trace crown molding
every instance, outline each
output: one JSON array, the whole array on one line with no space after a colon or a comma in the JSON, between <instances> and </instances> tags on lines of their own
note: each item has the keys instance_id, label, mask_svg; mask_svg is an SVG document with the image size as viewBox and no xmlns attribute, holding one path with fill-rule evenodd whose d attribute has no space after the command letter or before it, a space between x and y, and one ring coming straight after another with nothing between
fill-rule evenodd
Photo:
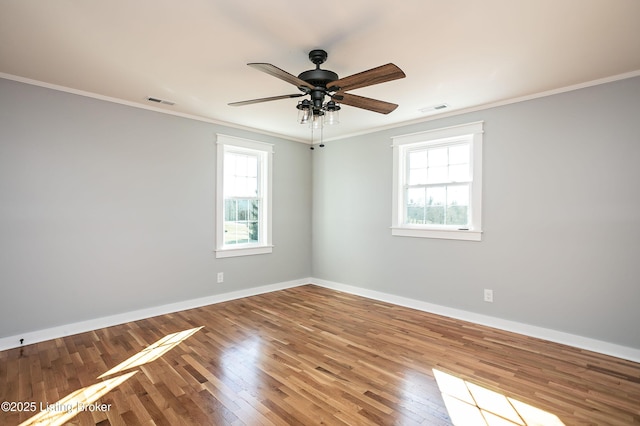
<instances>
[{"instance_id":1,"label":"crown molding","mask_svg":"<svg viewBox=\"0 0 640 426\"><path fill-rule=\"evenodd\" d=\"M629 72L615 75L559 88L518 97L505 99L476 106L434 114L428 116L351 133L324 139L325 142L347 139L352 137L375 133L381 131L437 120L448 117L460 115L550 96L636 77L640 76L640 69ZM266 131L256 128L201 116L177 112L159 108L153 106L98 94L90 92L0 72L0 78L37 86L91 98L175 116L218 125L252 132L268 136L310 145L310 141L278 133Z\"/></svg>"},{"instance_id":2,"label":"crown molding","mask_svg":"<svg viewBox=\"0 0 640 426\"><path fill-rule=\"evenodd\" d=\"M104 101L141 109L189 119L251 132L301 143L308 143L308 141L277 133L265 131L260 129L224 121L196 115L172 111L137 102L129 101L118 98L112 97L59 85L5 73L0 72L0 78L63 92Z\"/></svg>"}]
</instances>

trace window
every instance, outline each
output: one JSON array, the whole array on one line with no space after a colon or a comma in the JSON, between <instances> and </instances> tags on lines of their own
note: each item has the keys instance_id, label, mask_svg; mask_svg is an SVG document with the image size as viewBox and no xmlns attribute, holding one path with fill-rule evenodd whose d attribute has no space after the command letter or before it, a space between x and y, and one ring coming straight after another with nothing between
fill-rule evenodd
<instances>
[{"instance_id":1,"label":"window","mask_svg":"<svg viewBox=\"0 0 640 426\"><path fill-rule=\"evenodd\" d=\"M272 253L271 236L271 181L272 145L218 134L217 139L217 187L216 208L217 212L216 229L216 258Z\"/></svg>"},{"instance_id":2,"label":"window","mask_svg":"<svg viewBox=\"0 0 640 426\"><path fill-rule=\"evenodd\" d=\"M392 235L401 236L451 239L481 241L481 190L482 168L482 144L483 122L478 122L465 125L395 137L393 139L394 167Z\"/></svg>"}]
</instances>

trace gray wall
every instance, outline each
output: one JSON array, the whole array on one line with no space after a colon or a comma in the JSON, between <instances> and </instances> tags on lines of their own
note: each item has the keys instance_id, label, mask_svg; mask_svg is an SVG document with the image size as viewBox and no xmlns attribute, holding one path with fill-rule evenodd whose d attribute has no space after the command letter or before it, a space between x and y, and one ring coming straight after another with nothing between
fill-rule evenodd
<instances>
[{"instance_id":1,"label":"gray wall","mask_svg":"<svg viewBox=\"0 0 640 426\"><path fill-rule=\"evenodd\" d=\"M640 349L640 106L640 77L551 96L328 143L324 150L314 150L314 168L313 277L570 333ZM484 120L483 241L476 242L394 237L390 235L392 163L391 136ZM483 302L483 288L494 289L494 304Z\"/></svg>"},{"instance_id":2,"label":"gray wall","mask_svg":"<svg viewBox=\"0 0 640 426\"><path fill-rule=\"evenodd\" d=\"M306 145L238 130L0 79L0 337L226 292L308 277L311 271L311 192L310 151ZM215 136L218 132L275 144L273 183L274 210L272 254L237 258L214 259ZM225 283L216 285L216 272L225 272Z\"/></svg>"},{"instance_id":3,"label":"gray wall","mask_svg":"<svg viewBox=\"0 0 640 426\"><path fill-rule=\"evenodd\" d=\"M0 79L0 337L236 290L310 276L638 348L640 315L640 189L640 77L553 96L332 142L312 153L306 145ZM484 234L482 243L391 237L391 136L480 120L485 120L483 206ZM214 257L215 136L217 132L274 143L274 254L220 260ZM495 303L482 303L482 288L493 288ZM225 284L215 285L215 274L225 272Z\"/></svg>"}]
</instances>

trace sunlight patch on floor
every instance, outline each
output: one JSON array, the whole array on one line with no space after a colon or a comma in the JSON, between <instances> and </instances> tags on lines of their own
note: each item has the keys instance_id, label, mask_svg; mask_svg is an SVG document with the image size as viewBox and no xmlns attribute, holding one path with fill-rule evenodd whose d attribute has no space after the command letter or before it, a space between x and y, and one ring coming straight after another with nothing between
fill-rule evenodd
<instances>
[{"instance_id":1,"label":"sunlight patch on floor","mask_svg":"<svg viewBox=\"0 0 640 426\"><path fill-rule=\"evenodd\" d=\"M41 403L39 407L40 413L23 422L18 426L29 426L44 425L51 426L64 424L82 411L109 411L112 407L108 404L95 404L96 401L107 393L127 380L139 371L134 371L75 391L53 404L45 403Z\"/></svg>"},{"instance_id":2,"label":"sunlight patch on floor","mask_svg":"<svg viewBox=\"0 0 640 426\"><path fill-rule=\"evenodd\" d=\"M203 328L203 326L171 334L170 334L144 349L98 377L101 378L135 367L151 362L157 359L189 337L198 331Z\"/></svg>"},{"instance_id":3,"label":"sunlight patch on floor","mask_svg":"<svg viewBox=\"0 0 640 426\"><path fill-rule=\"evenodd\" d=\"M82 411L109 411L114 408L107 404L95 403L104 395L127 380L139 371L132 372L113 378L92 385L75 391L55 403L41 402L34 408L40 412L18 426L55 425L63 425ZM154 361L204 327L203 326L167 335L163 338L134 355L98 377L98 379L138 366Z\"/></svg>"},{"instance_id":4,"label":"sunlight patch on floor","mask_svg":"<svg viewBox=\"0 0 640 426\"><path fill-rule=\"evenodd\" d=\"M454 425L477 426L564 426L563 422L555 415L499 393L438 370L432 369L450 417Z\"/></svg>"}]
</instances>

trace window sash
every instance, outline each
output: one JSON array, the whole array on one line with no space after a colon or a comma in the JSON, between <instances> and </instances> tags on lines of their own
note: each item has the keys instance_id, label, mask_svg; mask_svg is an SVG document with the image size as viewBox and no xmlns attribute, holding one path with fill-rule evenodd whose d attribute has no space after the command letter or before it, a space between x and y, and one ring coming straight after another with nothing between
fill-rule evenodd
<instances>
[{"instance_id":1,"label":"window sash","mask_svg":"<svg viewBox=\"0 0 640 426\"><path fill-rule=\"evenodd\" d=\"M256 245L260 244L262 232L261 219L263 215L262 210L262 199L257 197L252 198L234 197L225 198L224 215L224 247L230 246L237 247L243 244ZM228 213L233 213L234 217L230 218ZM230 203L234 206L230 210ZM239 237L247 235L245 239ZM255 214L253 211L254 207L256 210ZM244 212L244 216L240 215Z\"/></svg>"},{"instance_id":2,"label":"window sash","mask_svg":"<svg viewBox=\"0 0 640 426\"><path fill-rule=\"evenodd\" d=\"M471 215L471 203L472 183L470 182L461 182L438 184L412 185L405 185L404 190L403 217L403 225L461 229L468 229L470 225ZM467 193L464 204L457 204L450 203L449 188L455 189L465 188ZM444 203L428 204L429 189L444 189ZM412 205L409 190L424 190L424 201L422 205ZM422 223L411 219L417 219L416 213L419 213L419 209L422 209ZM434 220L429 220L429 217L434 218L442 215L442 223ZM454 219L462 217L466 219L463 221Z\"/></svg>"},{"instance_id":3,"label":"window sash","mask_svg":"<svg viewBox=\"0 0 640 426\"><path fill-rule=\"evenodd\" d=\"M471 144L468 137L464 137L459 142L439 143L425 143L410 147L406 149L403 161L406 173L404 182L409 185L430 184L439 184L455 182L468 182L472 181L472 171ZM447 149L447 161L439 165L430 164L432 157L436 151L439 151L443 149ZM467 151L465 161L461 162L459 158L457 162L452 162L451 157L451 151L465 147ZM412 156L424 153L426 157L425 166L416 167L412 167L411 160ZM446 174L447 178L435 179L431 177L430 171L434 169L446 169ZM423 183L413 183L412 175L412 171L423 171ZM456 173L452 173L452 170L461 169L466 169L466 173L463 173L464 177L455 178Z\"/></svg>"}]
</instances>

